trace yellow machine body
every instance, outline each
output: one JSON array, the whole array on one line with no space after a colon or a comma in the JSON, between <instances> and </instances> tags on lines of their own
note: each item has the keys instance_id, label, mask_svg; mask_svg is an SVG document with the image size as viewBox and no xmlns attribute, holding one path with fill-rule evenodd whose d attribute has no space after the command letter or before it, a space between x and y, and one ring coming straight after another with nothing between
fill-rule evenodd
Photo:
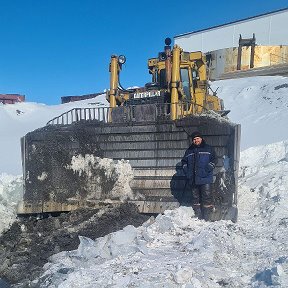
<instances>
[{"instance_id":1,"label":"yellow machine body","mask_svg":"<svg viewBox=\"0 0 288 288\"><path fill-rule=\"evenodd\" d=\"M200 52L185 52L179 46L175 45L172 50L170 46L165 46L165 51L159 53L158 58L152 58L148 60L148 68L149 72L152 76L152 82L147 84L143 87L136 89L133 91L123 89L119 82L119 74L123 68L117 56L112 55L110 65L110 89L107 93L107 99L110 103L110 108L123 105L138 93L142 93L143 98L160 95L160 91L165 94L165 102L171 104L171 111L170 116L173 121L184 115L200 114L208 110L212 110L221 114L227 114L223 106L223 101L214 94L209 94L209 84L207 79L206 62L206 57Z\"/></svg>"}]
</instances>

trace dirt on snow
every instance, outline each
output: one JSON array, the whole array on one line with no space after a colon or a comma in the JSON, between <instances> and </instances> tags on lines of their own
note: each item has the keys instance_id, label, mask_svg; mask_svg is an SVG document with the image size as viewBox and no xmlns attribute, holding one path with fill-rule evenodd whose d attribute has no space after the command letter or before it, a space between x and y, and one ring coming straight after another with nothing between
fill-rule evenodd
<instances>
[{"instance_id":1,"label":"dirt on snow","mask_svg":"<svg viewBox=\"0 0 288 288\"><path fill-rule=\"evenodd\" d=\"M67 213L63 213L57 217L50 217L39 219L39 217L19 218L13 223L9 230L3 233L0 238L0 277L12 285L12 287L29 287L29 282L41 274L43 265L48 262L48 258L55 253L77 249L80 242L78 236L85 236L94 239L122 229L128 225L133 225L137 227L143 224L150 217L147 215L139 214L136 205L124 203L117 207L106 208L101 210L89 209L83 209L77 210Z\"/></svg>"}]
</instances>

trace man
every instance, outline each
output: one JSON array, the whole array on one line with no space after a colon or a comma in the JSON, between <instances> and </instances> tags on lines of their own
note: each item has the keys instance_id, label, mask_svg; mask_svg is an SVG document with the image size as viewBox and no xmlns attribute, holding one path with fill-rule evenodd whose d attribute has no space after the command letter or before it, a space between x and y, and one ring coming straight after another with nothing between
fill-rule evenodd
<instances>
[{"instance_id":1,"label":"man","mask_svg":"<svg viewBox=\"0 0 288 288\"><path fill-rule=\"evenodd\" d=\"M207 144L205 142L201 133L197 131L191 134L192 140L192 144L187 150L182 160L182 166L188 181L192 184L192 207L194 211L196 217L200 219L204 218L207 222L213 209L213 197L212 192L213 174L213 170L216 165L216 157L215 153L214 148Z\"/></svg>"}]
</instances>

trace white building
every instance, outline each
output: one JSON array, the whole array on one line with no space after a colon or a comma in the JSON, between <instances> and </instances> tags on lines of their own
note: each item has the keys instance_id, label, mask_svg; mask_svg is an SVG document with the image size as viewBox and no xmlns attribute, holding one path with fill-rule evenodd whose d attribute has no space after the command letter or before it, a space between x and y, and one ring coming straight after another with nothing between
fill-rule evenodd
<instances>
[{"instance_id":1,"label":"white building","mask_svg":"<svg viewBox=\"0 0 288 288\"><path fill-rule=\"evenodd\" d=\"M288 8L280 10L217 26L193 32L174 36L174 42L184 49L184 51L201 51L207 55L209 54L209 63L207 63L209 70L209 79L213 80L226 78L243 77L259 75L288 75L288 33L287 29L288 23ZM240 34L242 38L241 46L239 40Z\"/></svg>"},{"instance_id":2,"label":"white building","mask_svg":"<svg viewBox=\"0 0 288 288\"><path fill-rule=\"evenodd\" d=\"M174 37L174 42L187 51L200 51L205 52L217 50L225 48L238 47L239 36L242 35L242 38L252 38L254 32L256 39L256 45L268 46L281 45L288 45L288 33L287 29L288 23L288 8L283 9L268 13L221 25L193 32L181 34Z\"/></svg>"}]
</instances>

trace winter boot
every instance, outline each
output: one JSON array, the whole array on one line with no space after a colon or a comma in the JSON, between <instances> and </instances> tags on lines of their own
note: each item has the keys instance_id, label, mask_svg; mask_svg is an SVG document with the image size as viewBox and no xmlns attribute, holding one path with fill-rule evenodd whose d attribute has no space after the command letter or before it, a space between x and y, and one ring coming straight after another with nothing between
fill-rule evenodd
<instances>
[{"instance_id":1,"label":"winter boot","mask_svg":"<svg viewBox=\"0 0 288 288\"><path fill-rule=\"evenodd\" d=\"M193 205L192 207L194 211L195 217L199 219L202 219L202 213L200 205Z\"/></svg>"},{"instance_id":2,"label":"winter boot","mask_svg":"<svg viewBox=\"0 0 288 288\"><path fill-rule=\"evenodd\" d=\"M213 206L208 206L210 207L203 207L203 219L206 221L211 221L211 217L213 210Z\"/></svg>"}]
</instances>

